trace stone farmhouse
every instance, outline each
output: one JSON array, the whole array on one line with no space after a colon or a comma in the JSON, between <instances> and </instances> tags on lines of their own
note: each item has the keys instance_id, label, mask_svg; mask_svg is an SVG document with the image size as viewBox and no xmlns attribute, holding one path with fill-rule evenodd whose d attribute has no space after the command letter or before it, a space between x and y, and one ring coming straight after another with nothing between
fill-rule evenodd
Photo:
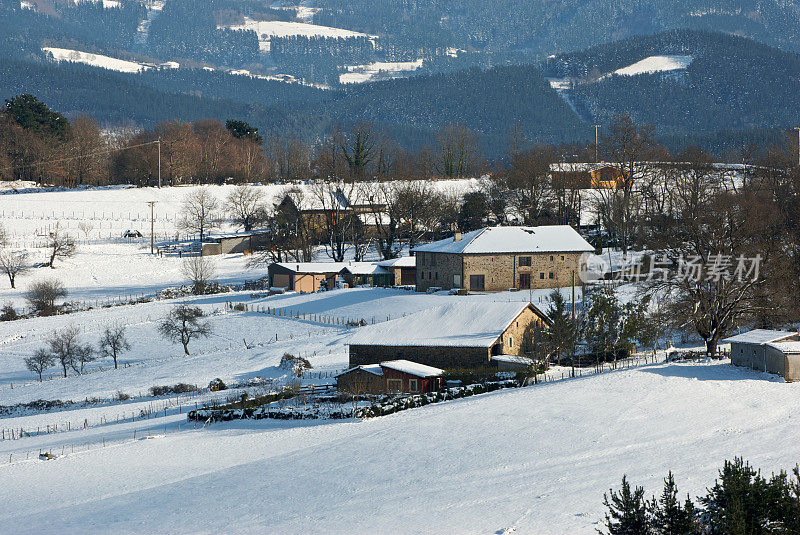
<instances>
[{"instance_id":1,"label":"stone farmhouse","mask_svg":"<svg viewBox=\"0 0 800 535\"><path fill-rule=\"evenodd\" d=\"M438 368L456 368L490 366L494 356L509 355L520 356L523 352L523 335L527 327L534 322L549 323L545 315L529 302L467 303L454 303L429 309L401 318L361 328L349 340L349 365L353 367L380 363L391 360L403 359Z\"/></svg>"},{"instance_id":2,"label":"stone farmhouse","mask_svg":"<svg viewBox=\"0 0 800 535\"><path fill-rule=\"evenodd\" d=\"M457 289L492 292L503 291L513 288L522 290L556 288L582 284L579 277L580 261L583 254L594 251L593 247L568 225L532 227L513 226L501 227L488 227L461 235L457 231L454 237L419 246L414 249L416 260L416 291L426 291L430 288Z\"/></svg>"},{"instance_id":3,"label":"stone farmhouse","mask_svg":"<svg viewBox=\"0 0 800 535\"><path fill-rule=\"evenodd\" d=\"M761 329L755 329L723 340L731 345L731 360L732 364L782 376L787 382L800 381L800 334L795 332Z\"/></svg>"}]
</instances>

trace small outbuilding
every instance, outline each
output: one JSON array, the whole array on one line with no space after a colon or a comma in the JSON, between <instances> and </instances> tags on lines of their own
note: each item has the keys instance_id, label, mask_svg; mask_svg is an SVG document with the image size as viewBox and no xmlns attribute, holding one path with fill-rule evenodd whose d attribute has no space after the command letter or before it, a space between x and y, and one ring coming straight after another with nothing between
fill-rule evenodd
<instances>
[{"instance_id":1,"label":"small outbuilding","mask_svg":"<svg viewBox=\"0 0 800 535\"><path fill-rule=\"evenodd\" d=\"M401 359L373 364L356 366L336 376L337 387L339 391L356 395L361 394L406 393L423 393L435 391L441 388L443 370Z\"/></svg>"},{"instance_id":2,"label":"small outbuilding","mask_svg":"<svg viewBox=\"0 0 800 535\"><path fill-rule=\"evenodd\" d=\"M800 335L796 332L761 329L755 329L723 340L731 345L730 355L732 364L782 376L788 382L800 380Z\"/></svg>"},{"instance_id":3,"label":"small outbuilding","mask_svg":"<svg viewBox=\"0 0 800 535\"><path fill-rule=\"evenodd\" d=\"M387 287L392 285L392 273L378 263L364 262L351 262L344 267L340 273L345 283L351 286L370 286Z\"/></svg>"},{"instance_id":4,"label":"small outbuilding","mask_svg":"<svg viewBox=\"0 0 800 535\"><path fill-rule=\"evenodd\" d=\"M392 276L392 284L395 286L416 286L416 257L412 256L406 256L378 262L378 265L388 270Z\"/></svg>"},{"instance_id":5,"label":"small outbuilding","mask_svg":"<svg viewBox=\"0 0 800 535\"><path fill-rule=\"evenodd\" d=\"M271 263L268 268L269 283L271 287L282 288L303 293L313 293L323 288L330 289L336 287L336 280L338 275L348 264L340 262L316 262L294 263Z\"/></svg>"},{"instance_id":6,"label":"small outbuilding","mask_svg":"<svg viewBox=\"0 0 800 535\"><path fill-rule=\"evenodd\" d=\"M429 309L401 318L363 327L353 334L349 342L349 358L350 366L381 363L391 360L403 359L438 368L470 368L490 365L493 355L522 355L524 334L528 326L535 322L549 323L548 319L538 308L527 302L459 302Z\"/></svg>"}]
</instances>

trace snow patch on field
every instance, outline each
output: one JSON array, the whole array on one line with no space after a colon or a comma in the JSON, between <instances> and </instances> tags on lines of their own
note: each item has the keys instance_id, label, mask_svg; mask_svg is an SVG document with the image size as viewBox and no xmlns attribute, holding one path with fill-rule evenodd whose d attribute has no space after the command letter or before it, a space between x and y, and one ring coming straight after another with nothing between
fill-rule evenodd
<instances>
[{"instance_id":1,"label":"snow patch on field","mask_svg":"<svg viewBox=\"0 0 800 535\"><path fill-rule=\"evenodd\" d=\"M340 75L339 81L341 84L362 83L372 81L377 78L386 79L400 76L405 73L412 72L421 67L423 62L422 58L415 61L403 62L377 62L365 65L346 66L347 72Z\"/></svg>"},{"instance_id":2,"label":"snow patch on field","mask_svg":"<svg viewBox=\"0 0 800 535\"><path fill-rule=\"evenodd\" d=\"M59 62L64 61L87 64L93 66L126 73L139 73L144 70L149 69L150 67L136 62L118 59L99 54L95 54L68 49L49 47L42 47L42 50L52 54L55 60Z\"/></svg>"},{"instance_id":3,"label":"snow patch on field","mask_svg":"<svg viewBox=\"0 0 800 535\"><path fill-rule=\"evenodd\" d=\"M119 8L121 4L119 0L102 0L103 6L105 9L115 8ZM73 0L74 4L84 3L88 2L97 3L101 0Z\"/></svg>"},{"instance_id":4,"label":"snow patch on field","mask_svg":"<svg viewBox=\"0 0 800 535\"><path fill-rule=\"evenodd\" d=\"M617 70L612 74L630 76L660 72L666 72L686 69L693 62L693 57L686 55L659 55L648 57L626 67Z\"/></svg>"},{"instance_id":5,"label":"snow patch on field","mask_svg":"<svg viewBox=\"0 0 800 535\"><path fill-rule=\"evenodd\" d=\"M238 30L253 30L257 34L261 51L270 52L270 38L275 37L302 36L315 37L342 38L362 36L366 38L367 34L349 30L298 22L274 21L261 21L245 18L245 24L228 26L229 29Z\"/></svg>"}]
</instances>

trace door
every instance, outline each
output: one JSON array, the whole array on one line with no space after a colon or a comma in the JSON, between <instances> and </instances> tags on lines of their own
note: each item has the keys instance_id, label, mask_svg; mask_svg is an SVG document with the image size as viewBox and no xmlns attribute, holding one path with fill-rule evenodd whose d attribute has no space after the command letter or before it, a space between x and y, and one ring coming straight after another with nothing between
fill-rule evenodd
<instances>
[{"instance_id":1,"label":"door","mask_svg":"<svg viewBox=\"0 0 800 535\"><path fill-rule=\"evenodd\" d=\"M485 291L485 275L470 275L470 290L479 291Z\"/></svg>"}]
</instances>

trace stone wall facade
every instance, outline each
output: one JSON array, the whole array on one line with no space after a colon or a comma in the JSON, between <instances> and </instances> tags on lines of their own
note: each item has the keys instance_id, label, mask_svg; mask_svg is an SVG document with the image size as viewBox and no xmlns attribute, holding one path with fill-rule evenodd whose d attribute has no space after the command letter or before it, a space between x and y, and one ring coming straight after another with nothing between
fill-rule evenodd
<instances>
[{"instance_id":1,"label":"stone wall facade","mask_svg":"<svg viewBox=\"0 0 800 535\"><path fill-rule=\"evenodd\" d=\"M560 288L573 285L573 272L575 286L582 285L579 275L580 259L583 253L540 253L490 254L465 254L417 252L417 291L426 291L431 287L439 287L445 290L456 288L463 288L472 291L496 292L516 288L522 290ZM483 281L483 288L479 284L480 276Z\"/></svg>"},{"instance_id":2,"label":"stone wall facade","mask_svg":"<svg viewBox=\"0 0 800 535\"><path fill-rule=\"evenodd\" d=\"M530 308L526 308L511 323L491 347L412 346L354 345L349 346L349 363L351 367L368 364L378 364L384 361L402 359L444 369L449 368L464 368L484 366L488 365L492 354L522 355L522 341L526 328L533 322L539 322L543 321L540 315Z\"/></svg>"}]
</instances>

